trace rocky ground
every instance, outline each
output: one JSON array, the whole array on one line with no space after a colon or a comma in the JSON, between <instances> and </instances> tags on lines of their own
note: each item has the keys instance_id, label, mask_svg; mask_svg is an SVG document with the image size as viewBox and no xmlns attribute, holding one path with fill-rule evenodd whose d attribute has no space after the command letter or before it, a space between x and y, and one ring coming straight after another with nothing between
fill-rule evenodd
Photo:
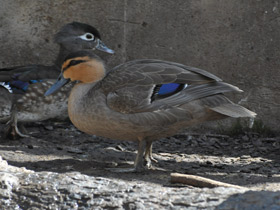
<instances>
[{"instance_id":1,"label":"rocky ground","mask_svg":"<svg viewBox=\"0 0 280 210\"><path fill-rule=\"evenodd\" d=\"M169 138L163 139L154 143L154 156L158 161L151 170L140 173L116 173L108 169L132 166L136 153L136 144L132 142L124 142L111 140L85 134L78 131L69 123L60 123L47 122L43 123L31 124L26 128L33 137L14 141L6 141L1 135L0 150L0 198L1 209L153 209L274 209L280 209L280 136L269 137L250 132L233 137L223 134L181 133ZM210 189L170 183L170 176L173 172L200 176L244 187L243 189L221 187ZM1 124L1 131L5 125Z\"/></svg>"}]
</instances>

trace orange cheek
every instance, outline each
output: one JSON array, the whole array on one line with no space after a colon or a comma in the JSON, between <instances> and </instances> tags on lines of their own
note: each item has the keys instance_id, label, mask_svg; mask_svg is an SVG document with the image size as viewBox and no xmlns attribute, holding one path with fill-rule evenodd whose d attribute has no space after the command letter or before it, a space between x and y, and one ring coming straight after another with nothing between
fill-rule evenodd
<instances>
[{"instance_id":1,"label":"orange cheek","mask_svg":"<svg viewBox=\"0 0 280 210\"><path fill-rule=\"evenodd\" d=\"M79 67L74 66L65 71L63 75L65 79L71 79L71 81L79 81L85 83L89 83L94 82L100 80L104 77L105 73L105 72L104 68L100 68L99 66L95 66L95 69L93 66L84 64L82 64L78 66Z\"/></svg>"},{"instance_id":2,"label":"orange cheek","mask_svg":"<svg viewBox=\"0 0 280 210\"><path fill-rule=\"evenodd\" d=\"M73 81L72 77L73 79L72 75L73 71L72 70L68 70L64 72L63 73L63 77L66 79L71 79Z\"/></svg>"},{"instance_id":3,"label":"orange cheek","mask_svg":"<svg viewBox=\"0 0 280 210\"><path fill-rule=\"evenodd\" d=\"M90 67L84 65L84 66L77 71L75 72L75 76L77 79L78 80L84 83L89 83L96 80L96 75L94 70L93 72L90 68Z\"/></svg>"}]
</instances>

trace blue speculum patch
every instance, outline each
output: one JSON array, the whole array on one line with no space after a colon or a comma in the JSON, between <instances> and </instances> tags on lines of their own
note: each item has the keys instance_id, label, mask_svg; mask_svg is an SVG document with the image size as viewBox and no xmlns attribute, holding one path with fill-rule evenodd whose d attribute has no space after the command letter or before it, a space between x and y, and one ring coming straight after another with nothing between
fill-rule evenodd
<instances>
[{"instance_id":1,"label":"blue speculum patch","mask_svg":"<svg viewBox=\"0 0 280 210\"><path fill-rule=\"evenodd\" d=\"M181 84L174 83L171 83L167 84L163 84L160 88L158 92L158 95L165 95L169 94L168 95L176 92L181 85Z\"/></svg>"},{"instance_id":2,"label":"blue speculum patch","mask_svg":"<svg viewBox=\"0 0 280 210\"><path fill-rule=\"evenodd\" d=\"M27 82L25 82L17 80L18 81L12 81L8 84L13 88L11 89L15 88L25 91L26 91L29 85L29 83Z\"/></svg>"},{"instance_id":3,"label":"blue speculum patch","mask_svg":"<svg viewBox=\"0 0 280 210\"><path fill-rule=\"evenodd\" d=\"M5 85L9 86L12 91L12 92L23 91L23 92L27 91L28 88L30 84L34 84L35 83L43 81L41 80L31 80L28 82L26 82L18 80L13 80L13 81L5 83Z\"/></svg>"},{"instance_id":4,"label":"blue speculum patch","mask_svg":"<svg viewBox=\"0 0 280 210\"><path fill-rule=\"evenodd\" d=\"M181 91L187 87L188 86L187 84L173 83L170 83L166 84L160 84L155 86L151 97L151 102L152 102L157 99L162 99L173 95Z\"/></svg>"}]
</instances>

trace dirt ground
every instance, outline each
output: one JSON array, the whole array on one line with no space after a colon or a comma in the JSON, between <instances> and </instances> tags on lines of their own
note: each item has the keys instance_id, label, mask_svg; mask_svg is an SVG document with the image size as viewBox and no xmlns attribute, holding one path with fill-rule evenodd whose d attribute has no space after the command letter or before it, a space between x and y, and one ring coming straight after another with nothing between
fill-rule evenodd
<instances>
[{"instance_id":1,"label":"dirt ground","mask_svg":"<svg viewBox=\"0 0 280 210\"><path fill-rule=\"evenodd\" d=\"M3 135L1 132L0 154L10 165L21 167L36 171L48 171L61 173L74 171L78 171L85 175L94 176L100 176L108 178L118 178L126 181L139 182L150 182L166 186L171 186L170 179L170 173L174 172L197 175L232 184L249 187L254 190L264 190L275 191L280 190L280 137L264 137L257 133L244 133L238 136L232 137L220 134L185 133L181 133L169 138L154 142L153 148L154 156L159 162L153 164L153 169L139 173L115 173L107 169L132 166L136 153L136 144L132 142L126 142L111 140L85 134L79 131L69 122L60 123L48 122L30 124L26 127L33 137L24 139L9 141L3 139ZM2 131L5 125L0 124L0 128Z\"/></svg>"}]
</instances>

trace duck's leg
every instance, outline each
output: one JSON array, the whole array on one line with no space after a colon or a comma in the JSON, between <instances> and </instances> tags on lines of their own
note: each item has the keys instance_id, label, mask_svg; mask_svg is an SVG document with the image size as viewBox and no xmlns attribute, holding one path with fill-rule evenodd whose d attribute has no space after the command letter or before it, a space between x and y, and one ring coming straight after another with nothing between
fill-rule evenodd
<instances>
[{"instance_id":1,"label":"duck's leg","mask_svg":"<svg viewBox=\"0 0 280 210\"><path fill-rule=\"evenodd\" d=\"M146 143L146 141L141 138L141 140L139 137L138 146L138 150L136 158L134 164L134 168L136 172L141 171L145 170L144 169L143 160L144 151L144 147Z\"/></svg>"},{"instance_id":2,"label":"duck's leg","mask_svg":"<svg viewBox=\"0 0 280 210\"><path fill-rule=\"evenodd\" d=\"M13 107L11 114L11 118L7 123L7 125L4 132L5 134L4 133L5 138L9 138L14 140L20 138L20 137L24 138L29 137L29 136L22 133L20 131L18 128L17 123L17 112L16 108Z\"/></svg>"},{"instance_id":3,"label":"duck's leg","mask_svg":"<svg viewBox=\"0 0 280 210\"><path fill-rule=\"evenodd\" d=\"M150 168L152 167L152 161L154 162L158 162L157 160L153 158L152 153L152 141L148 141L146 144L145 154L144 157L146 164L147 167Z\"/></svg>"},{"instance_id":4,"label":"duck's leg","mask_svg":"<svg viewBox=\"0 0 280 210\"><path fill-rule=\"evenodd\" d=\"M132 168L119 168L109 169L110 171L117 172L139 172L144 170L145 169L143 163L144 148L146 143L146 141L141 138L139 138L138 145L138 150L137 155L134 162L134 167Z\"/></svg>"}]
</instances>

